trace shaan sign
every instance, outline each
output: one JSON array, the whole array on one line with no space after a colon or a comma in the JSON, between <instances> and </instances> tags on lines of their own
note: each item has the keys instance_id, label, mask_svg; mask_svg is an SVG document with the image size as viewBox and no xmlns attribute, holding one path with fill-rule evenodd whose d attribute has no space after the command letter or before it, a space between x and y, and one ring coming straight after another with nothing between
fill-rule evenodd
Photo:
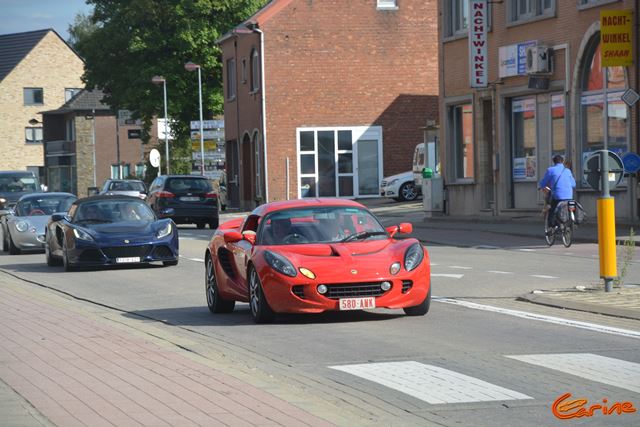
<instances>
[{"instance_id":1,"label":"shaan sign","mask_svg":"<svg viewBox=\"0 0 640 427\"><path fill-rule=\"evenodd\" d=\"M632 10L603 10L600 12L601 34L601 61L602 67L623 66L631 66L633 62L632 51L633 51L632 40Z\"/></svg>"},{"instance_id":2,"label":"shaan sign","mask_svg":"<svg viewBox=\"0 0 640 427\"><path fill-rule=\"evenodd\" d=\"M480 88L487 87L488 77L487 42L488 12L488 4L487 0L469 0L470 9L469 14L470 18L469 29L469 68L470 86L473 88Z\"/></svg>"}]
</instances>

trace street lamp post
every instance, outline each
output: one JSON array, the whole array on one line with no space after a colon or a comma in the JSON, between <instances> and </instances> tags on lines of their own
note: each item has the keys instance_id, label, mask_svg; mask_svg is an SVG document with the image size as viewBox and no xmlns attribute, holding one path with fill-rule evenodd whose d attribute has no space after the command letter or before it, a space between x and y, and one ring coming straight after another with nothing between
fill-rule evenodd
<instances>
[{"instance_id":1,"label":"street lamp post","mask_svg":"<svg viewBox=\"0 0 640 427\"><path fill-rule=\"evenodd\" d=\"M202 95L201 72L201 66L192 62L185 63L185 69L188 71L194 71L197 69L198 73L199 95L200 126L200 139L201 161L201 173L204 177L205 173L204 150L203 120Z\"/></svg>"},{"instance_id":2,"label":"street lamp post","mask_svg":"<svg viewBox=\"0 0 640 427\"><path fill-rule=\"evenodd\" d=\"M154 76L151 80L153 84L163 84L164 103L165 139L165 150L166 174L169 175L170 173L169 158L168 132L168 125L167 104L167 100L166 79L161 76Z\"/></svg>"}]
</instances>

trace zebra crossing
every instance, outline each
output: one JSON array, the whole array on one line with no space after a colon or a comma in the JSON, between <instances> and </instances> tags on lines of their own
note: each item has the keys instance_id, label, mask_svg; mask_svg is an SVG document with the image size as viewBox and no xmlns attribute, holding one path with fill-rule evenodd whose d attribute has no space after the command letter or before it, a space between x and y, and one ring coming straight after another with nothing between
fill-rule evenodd
<instances>
[{"instance_id":1,"label":"zebra crossing","mask_svg":"<svg viewBox=\"0 0 640 427\"><path fill-rule=\"evenodd\" d=\"M502 401L535 399L525 393L475 377L434 365L411 361L384 362L328 366L329 368L379 384L431 404L445 404ZM561 373L640 394L640 363L633 362L589 353L568 353L566 354L548 354L506 355L502 357L551 370ZM508 384L514 384L511 378Z\"/></svg>"}]
</instances>

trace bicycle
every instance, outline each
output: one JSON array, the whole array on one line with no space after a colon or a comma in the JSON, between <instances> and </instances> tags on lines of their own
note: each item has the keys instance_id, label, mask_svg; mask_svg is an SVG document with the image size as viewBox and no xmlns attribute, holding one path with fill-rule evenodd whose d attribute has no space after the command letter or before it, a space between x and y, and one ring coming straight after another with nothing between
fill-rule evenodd
<instances>
[{"instance_id":1,"label":"bicycle","mask_svg":"<svg viewBox=\"0 0 640 427\"><path fill-rule=\"evenodd\" d=\"M559 201L554 213L550 213L550 209L545 209L544 224L545 239L548 246L552 246L555 242L556 236L560 235L564 246L568 248L572 243L573 232L576 225L576 219L575 215L576 209L576 204L575 200ZM551 214L555 214L555 225L551 227L549 225L548 216Z\"/></svg>"}]
</instances>

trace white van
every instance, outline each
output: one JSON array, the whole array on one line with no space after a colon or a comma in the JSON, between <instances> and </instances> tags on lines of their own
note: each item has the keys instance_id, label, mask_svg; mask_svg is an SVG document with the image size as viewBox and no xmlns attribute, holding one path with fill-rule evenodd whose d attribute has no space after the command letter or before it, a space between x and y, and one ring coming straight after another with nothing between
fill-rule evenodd
<instances>
[{"instance_id":1,"label":"white van","mask_svg":"<svg viewBox=\"0 0 640 427\"><path fill-rule=\"evenodd\" d=\"M416 145L414 150L413 161L413 166L412 168L415 186L421 189L422 185L422 171L425 166L426 156L425 143L420 143Z\"/></svg>"}]
</instances>

